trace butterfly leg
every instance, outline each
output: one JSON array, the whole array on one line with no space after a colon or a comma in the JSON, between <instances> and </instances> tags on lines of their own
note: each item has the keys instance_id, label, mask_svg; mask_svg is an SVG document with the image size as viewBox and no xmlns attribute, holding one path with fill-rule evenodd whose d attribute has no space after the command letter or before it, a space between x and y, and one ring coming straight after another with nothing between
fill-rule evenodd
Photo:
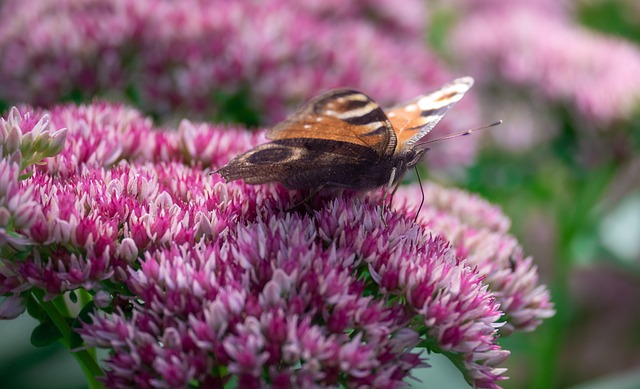
<instances>
[{"instance_id":1,"label":"butterfly leg","mask_svg":"<svg viewBox=\"0 0 640 389\"><path fill-rule=\"evenodd\" d=\"M387 198L389 198L389 208L393 197L398 188L400 183L396 184L394 189L389 194L389 188L393 187L393 183L395 180L396 172L396 168L394 167L391 172L389 181L385 188L382 203L383 205L381 218L385 226L387 226L385 215L387 208Z\"/></svg>"},{"instance_id":2,"label":"butterfly leg","mask_svg":"<svg viewBox=\"0 0 640 389\"><path fill-rule=\"evenodd\" d=\"M422 183L417 166L416 164L414 167L418 181L419 186L421 191L421 201L417 211L414 219L414 223L416 223L418 218L418 216L424 204L425 198L424 190L422 184Z\"/></svg>"}]
</instances>

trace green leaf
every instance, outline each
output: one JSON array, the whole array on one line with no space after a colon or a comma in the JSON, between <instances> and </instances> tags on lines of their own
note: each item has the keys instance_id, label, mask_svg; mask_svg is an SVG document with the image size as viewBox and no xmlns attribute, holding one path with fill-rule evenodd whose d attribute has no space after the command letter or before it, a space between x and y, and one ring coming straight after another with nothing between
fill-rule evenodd
<instances>
[{"instance_id":1,"label":"green leaf","mask_svg":"<svg viewBox=\"0 0 640 389\"><path fill-rule=\"evenodd\" d=\"M18 179L21 181L29 178L34 175L34 171L30 171L23 174L18 177Z\"/></svg>"},{"instance_id":2,"label":"green leaf","mask_svg":"<svg viewBox=\"0 0 640 389\"><path fill-rule=\"evenodd\" d=\"M38 347L45 347L50 345L58 340L62 338L62 335L56 326L51 322L47 322L39 325L35 327L31 335L30 341L33 346Z\"/></svg>"},{"instance_id":3,"label":"green leaf","mask_svg":"<svg viewBox=\"0 0 640 389\"><path fill-rule=\"evenodd\" d=\"M72 350L76 349L80 347L84 344L84 341L80 335L80 334L75 331L72 331L69 341L70 346L68 347Z\"/></svg>"},{"instance_id":4,"label":"green leaf","mask_svg":"<svg viewBox=\"0 0 640 389\"><path fill-rule=\"evenodd\" d=\"M434 13L431 18L428 33L427 40L430 46L439 54L443 56L446 56L448 52L447 44L451 29L454 27L456 21L456 17L455 13L449 10L441 10Z\"/></svg>"},{"instance_id":5,"label":"green leaf","mask_svg":"<svg viewBox=\"0 0 640 389\"><path fill-rule=\"evenodd\" d=\"M592 1L590 2L581 2L582 6L578 7L578 17L581 22L588 27L608 34L612 34L627 38L640 43L640 26L637 22L637 15L635 18L632 5L631 7L632 2L608 1Z\"/></svg>"},{"instance_id":6,"label":"green leaf","mask_svg":"<svg viewBox=\"0 0 640 389\"><path fill-rule=\"evenodd\" d=\"M260 109L250 100L251 92L247 89L241 89L237 91L225 91L217 90L212 93L212 99L217 107L217 111L214 120L218 122L231 123L241 123L249 127L257 127L260 123Z\"/></svg>"},{"instance_id":7,"label":"green leaf","mask_svg":"<svg viewBox=\"0 0 640 389\"><path fill-rule=\"evenodd\" d=\"M27 311L29 315L37 320L41 323L50 321L50 320L44 309L41 306L33 297L30 293L27 300Z\"/></svg>"},{"instance_id":8,"label":"green leaf","mask_svg":"<svg viewBox=\"0 0 640 389\"><path fill-rule=\"evenodd\" d=\"M73 323L73 328L79 328L82 323L92 323L92 319L90 314L95 312L97 309L94 301L90 301L90 302L86 304L77 316Z\"/></svg>"},{"instance_id":9,"label":"green leaf","mask_svg":"<svg viewBox=\"0 0 640 389\"><path fill-rule=\"evenodd\" d=\"M238 376L234 375L225 383L224 388L227 389L233 389L238 388L238 382L237 377Z\"/></svg>"},{"instance_id":10,"label":"green leaf","mask_svg":"<svg viewBox=\"0 0 640 389\"><path fill-rule=\"evenodd\" d=\"M73 330L70 338L70 348L72 349L80 347L84 342L81 336L74 330L81 328L83 323L92 323L92 319L90 314L96 311L96 309L94 301L90 301L90 302L86 304L77 316L71 323L70 326Z\"/></svg>"}]
</instances>

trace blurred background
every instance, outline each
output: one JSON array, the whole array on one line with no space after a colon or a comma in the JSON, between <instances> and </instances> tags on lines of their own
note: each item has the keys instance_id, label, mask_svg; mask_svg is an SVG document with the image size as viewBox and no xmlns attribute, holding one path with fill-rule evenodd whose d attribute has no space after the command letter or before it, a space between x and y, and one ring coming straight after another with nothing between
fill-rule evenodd
<instances>
[{"instance_id":1,"label":"blurred background","mask_svg":"<svg viewBox=\"0 0 640 389\"><path fill-rule=\"evenodd\" d=\"M440 1L416 0L270 0L264 1L182 0L5 0L0 2L0 112L20 103L47 107L65 102L84 103L98 98L133 105L169 130L182 119L243 124L251 129L272 125L309 97L331 87L352 87L364 91L384 107L423 94L458 76L472 75L477 83L430 136L439 137L502 119L505 124L470 136L435 144L423 168L431 180L472 191L501 206L512 221L512 232L538 264L542 280L550 286L557 313L533 333L516 333L499 341L511 353L504 388L640 388L640 2L633 0L462 0ZM29 334L37 323L24 315L17 320L0 322L0 373L3 388L83 388L84 378L69 354L55 347L37 349L29 344ZM466 386L456 368L436 355L429 360L434 367L418 372L414 388L458 388Z\"/></svg>"}]
</instances>

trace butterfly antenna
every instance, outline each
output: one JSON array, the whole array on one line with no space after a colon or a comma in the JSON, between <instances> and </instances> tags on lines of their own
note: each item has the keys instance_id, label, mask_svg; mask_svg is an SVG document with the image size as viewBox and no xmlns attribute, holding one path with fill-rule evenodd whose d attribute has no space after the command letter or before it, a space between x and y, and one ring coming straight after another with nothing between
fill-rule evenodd
<instances>
[{"instance_id":1,"label":"butterfly antenna","mask_svg":"<svg viewBox=\"0 0 640 389\"><path fill-rule=\"evenodd\" d=\"M462 136L467 136L474 132L484 129L490 128L501 124L503 123L502 119L493 123L479 127L475 128L462 132L446 136L425 141L419 144L423 145L450 139Z\"/></svg>"},{"instance_id":2,"label":"butterfly antenna","mask_svg":"<svg viewBox=\"0 0 640 389\"><path fill-rule=\"evenodd\" d=\"M414 224L415 222L416 224L419 213L420 212L425 200L425 196L424 191L419 173L418 169L416 164L414 167L417 177L419 185L421 192L421 200L420 205L417 211L414 220Z\"/></svg>"}]
</instances>

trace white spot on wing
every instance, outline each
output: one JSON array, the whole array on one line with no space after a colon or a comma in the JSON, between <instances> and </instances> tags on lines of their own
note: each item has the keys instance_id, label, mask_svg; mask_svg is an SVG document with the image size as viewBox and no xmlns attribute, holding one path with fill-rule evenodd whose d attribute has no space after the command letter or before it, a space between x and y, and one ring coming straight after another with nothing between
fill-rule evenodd
<instances>
[{"instance_id":1,"label":"white spot on wing","mask_svg":"<svg viewBox=\"0 0 640 389\"><path fill-rule=\"evenodd\" d=\"M417 104L420 110L422 111L438 109L442 108L456 101L460 100L461 96L460 95L451 99L438 101L433 101L433 96L437 100L440 95L439 93L437 96L431 95L427 96L430 98L423 98L419 100Z\"/></svg>"},{"instance_id":2,"label":"white spot on wing","mask_svg":"<svg viewBox=\"0 0 640 389\"><path fill-rule=\"evenodd\" d=\"M367 96L361 93L357 93L349 96L350 99L358 101L368 101L369 99Z\"/></svg>"},{"instance_id":3,"label":"white spot on wing","mask_svg":"<svg viewBox=\"0 0 640 389\"><path fill-rule=\"evenodd\" d=\"M368 114L377 108L377 104L371 102L360 108L350 110L342 113L337 116L341 119L348 119L352 118L361 117Z\"/></svg>"}]
</instances>

